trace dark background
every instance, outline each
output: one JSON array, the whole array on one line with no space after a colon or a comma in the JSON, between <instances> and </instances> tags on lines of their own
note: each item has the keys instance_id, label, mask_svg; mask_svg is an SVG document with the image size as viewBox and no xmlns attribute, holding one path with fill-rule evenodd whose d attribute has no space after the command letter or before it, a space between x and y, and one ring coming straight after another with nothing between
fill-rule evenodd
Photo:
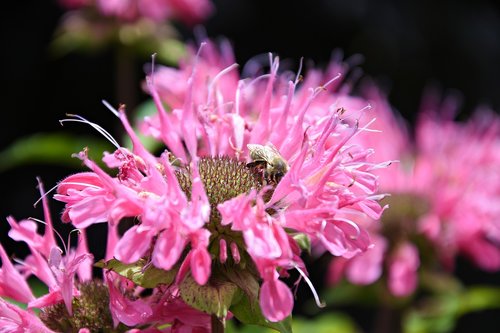
<instances>
[{"instance_id":1,"label":"dark background","mask_svg":"<svg viewBox=\"0 0 500 333\"><path fill-rule=\"evenodd\" d=\"M410 122L414 120L421 96L428 84L437 83L446 91L450 90L463 94L463 115L468 115L478 105L485 104L500 111L500 10L495 1L473 1L323 0L307 1L219 0L215 2L216 12L204 25L209 36L225 36L234 44L237 63L243 64L251 57L261 53L272 52L296 62L302 57L313 61L319 66L326 65L334 49L341 49L347 57L360 54L365 60L360 66L365 74L374 78L389 94L390 101ZM119 123L101 104L101 99L106 99L113 104L124 102L131 106L147 97L140 90L140 81L143 77L143 65L150 59L136 59L133 74L138 81L129 100L118 100L116 89L117 68L116 57L110 50L92 54L71 54L61 58L52 57L47 49L63 11L55 1L26 0L22 1L9 1L1 10L0 29L2 48L0 64L2 81L1 96L0 149L4 149L17 139L38 132L68 131L74 133L95 134L85 125L61 127L58 121L67 113L84 115L114 133L118 133ZM0 203L0 220L11 214L19 219L30 216L42 218L41 207L32 208L38 196L35 176L41 176L47 188L54 186L63 177L77 170L46 163L35 163L0 172L2 196ZM470 283L498 281L498 275L482 273L462 262L457 270ZM483 317L468 316L460 321L458 332L465 332L472 326L479 332L492 332ZM56 220L62 206L52 201L53 215ZM181 27L181 31L187 39L192 37L190 31ZM7 229L5 222L0 229L4 235ZM482 329L477 329L480 324L487 325Z\"/></svg>"}]
</instances>

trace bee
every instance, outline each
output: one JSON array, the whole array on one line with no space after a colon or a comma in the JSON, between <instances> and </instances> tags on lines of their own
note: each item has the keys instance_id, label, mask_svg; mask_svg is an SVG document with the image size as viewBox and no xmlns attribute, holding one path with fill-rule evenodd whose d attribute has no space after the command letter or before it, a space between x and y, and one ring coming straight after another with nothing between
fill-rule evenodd
<instances>
[{"instance_id":1,"label":"bee","mask_svg":"<svg viewBox=\"0 0 500 333\"><path fill-rule=\"evenodd\" d=\"M247 148L249 149L252 162L248 163L247 167L259 169L262 169L265 180L277 184L289 170L289 166L286 160L281 156L276 147L273 144L269 143L265 146L258 144L247 144Z\"/></svg>"}]
</instances>

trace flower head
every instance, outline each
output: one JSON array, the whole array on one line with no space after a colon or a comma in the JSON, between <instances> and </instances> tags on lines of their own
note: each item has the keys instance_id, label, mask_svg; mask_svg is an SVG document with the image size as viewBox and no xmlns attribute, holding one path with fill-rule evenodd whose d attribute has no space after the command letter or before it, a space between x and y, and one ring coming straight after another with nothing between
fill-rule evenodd
<instances>
[{"instance_id":1,"label":"flower head","mask_svg":"<svg viewBox=\"0 0 500 333\"><path fill-rule=\"evenodd\" d=\"M296 236L303 235L320 244L334 255L348 258L363 252L372 245L367 232L353 221L355 216L365 214L377 219L384 210L377 201L384 196L377 194L377 178L370 170L380 167L366 161L373 151L351 142L353 136L362 135L367 127L360 127L355 114L341 112L338 95L325 91L338 80L338 75L328 80L313 72L310 79L301 83L298 77L279 73L279 58L270 58L270 72L256 77L238 78L235 64L228 64L228 48L221 58L213 44L206 44L178 69L161 67L147 78L147 87L158 109L157 114L144 120L140 128L163 143L166 149L160 156L152 155L141 142L127 119L124 106L115 110L132 142L131 151L116 144L117 150L103 159L108 167L117 169L116 176L111 176L89 159L85 151L77 155L91 171L68 177L59 184L57 199L67 203L63 218L79 227L106 221L114 226L125 216L137 218L137 224L127 230L116 246L114 256L123 263L131 264L141 259L149 260L155 267L176 272L176 282L183 296L184 281L190 275L198 285L212 287L223 277L251 296L244 283L235 279L231 272L250 272L249 281L261 281L259 300L262 313L269 321L279 321L290 315L293 305L292 292L279 277L285 276L287 270L296 269L307 279ZM266 154L253 154L248 147L262 149Z\"/></svg>"},{"instance_id":2,"label":"flower head","mask_svg":"<svg viewBox=\"0 0 500 333\"><path fill-rule=\"evenodd\" d=\"M376 133L358 137L363 143L374 147L382 158L400 161L389 168L377 170L380 179L381 189L392 194L387 200L392 208L384 215L380 224L372 224L371 232L378 234L376 243L382 244L376 252L372 251L348 261L334 261L331 268L331 278L334 283L344 274L350 282L368 284L378 279L384 265L388 268L388 287L393 294L399 296L411 294L417 288L417 271L420 267L419 255L423 252L433 251L428 257L438 257L443 268L452 269L457 256L464 255L470 258L476 265L485 270L496 271L500 269L499 207L500 193L499 181L500 159L500 118L489 110L479 109L466 121L458 121L454 119L458 109L457 101L453 96L440 101L437 94L429 93L424 98L416 126L415 139L410 135L404 123L390 107L382 95L374 89L369 92L376 106L377 120L373 127L383 132L383 136L391 141L390 145L380 140ZM371 279L363 280L366 274L360 272L353 274L362 262L376 272ZM416 248L424 240L428 246Z\"/></svg>"}]
</instances>

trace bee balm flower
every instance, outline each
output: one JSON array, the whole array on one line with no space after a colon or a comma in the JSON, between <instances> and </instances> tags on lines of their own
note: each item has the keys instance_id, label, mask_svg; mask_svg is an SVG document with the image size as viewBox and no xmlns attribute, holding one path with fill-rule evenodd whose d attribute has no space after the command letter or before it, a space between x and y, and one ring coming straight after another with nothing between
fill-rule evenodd
<instances>
[{"instance_id":1,"label":"bee balm flower","mask_svg":"<svg viewBox=\"0 0 500 333\"><path fill-rule=\"evenodd\" d=\"M415 140L410 136L406 127L397 114L393 112L384 97L375 90L370 90L377 117L374 127L384 133L383 137L390 141L389 146L376 132L357 137L366 145L373 146L382 158L400 160L393 167L379 170L381 189L391 193L391 197L387 198L392 207L370 231L379 245L378 250L347 260L332 260L330 282L337 282L343 273L351 283L362 284L372 283L380 277L384 265L387 269L388 290L397 297L412 294L418 286L418 272L433 271L440 265L444 272L452 269L458 255L464 255L484 271L498 271L500 267L499 203L500 199L500 118L489 110L477 109L466 122L453 119L457 112L457 100L451 96L441 101L436 94L426 94L415 127ZM366 274L367 270L377 274Z\"/></svg>"},{"instance_id":2,"label":"bee balm flower","mask_svg":"<svg viewBox=\"0 0 500 333\"><path fill-rule=\"evenodd\" d=\"M194 309L183 302L177 289L163 285L153 288L148 296L138 296L143 289L133 282L111 271L106 271L101 278L92 276L93 255L88 252L88 242L85 230L80 230L76 249L65 247L65 254L57 245L54 228L50 216L45 194L43 201L45 216L45 231L43 235L37 233L37 224L35 220L24 220L17 222L11 215L7 219L11 227L9 235L13 240L25 242L29 246L30 254L16 265L11 263L4 249L0 243L0 257L2 264L0 271L0 323L2 332L39 332L43 333L58 332L129 332L133 327L135 332L142 332L141 328L149 332L168 324L176 329L201 332L209 332L210 317L206 314ZM33 276L48 287L48 293L37 298L33 294L27 280ZM109 228L106 259L111 259L112 250L117 241L116 228ZM27 309L21 309L16 305L9 303L6 298L26 305ZM148 271L148 267L144 267L143 271Z\"/></svg>"},{"instance_id":3,"label":"bee balm flower","mask_svg":"<svg viewBox=\"0 0 500 333\"><path fill-rule=\"evenodd\" d=\"M289 288L280 278L287 275L287 270L297 269L308 282L298 239L303 236L322 245L335 256L351 257L366 250L371 244L368 233L353 222L352 217L360 214L378 218L383 210L377 201L384 196L377 194L377 178L370 171L377 167L365 160L373 151L349 142L351 138L364 132L357 121L343 121L344 114L335 103L338 97L325 91L338 75L320 85L300 85L300 80L278 72L279 58L270 59L270 73L246 79L238 78L235 65L226 63L209 43L178 69L165 68L152 73L147 79L147 87L158 109L157 114L144 120L141 126L144 132L153 136L165 145L165 151L157 157L146 149L129 123L123 106L114 111L120 119L134 146L129 150L115 143L117 150L103 158L108 167L118 169L113 177L88 158L84 150L78 156L91 171L68 177L59 184L57 198L67 204L62 218L80 227L102 222L117 225L123 217L135 217L138 223L127 230L116 246L114 256L123 263L133 263L144 258L158 268L175 272L181 296L189 304L221 317L227 313L219 310L225 306L238 318L239 314L236 300L213 300L218 306L212 307L209 300L202 304L196 301L221 286L228 289L235 287L251 302L258 301L264 317L272 322L283 320L292 313L293 297ZM253 159L248 147L273 147L271 158ZM187 285L199 292L193 298ZM279 161L283 167L275 168L274 161Z\"/></svg>"}]
</instances>

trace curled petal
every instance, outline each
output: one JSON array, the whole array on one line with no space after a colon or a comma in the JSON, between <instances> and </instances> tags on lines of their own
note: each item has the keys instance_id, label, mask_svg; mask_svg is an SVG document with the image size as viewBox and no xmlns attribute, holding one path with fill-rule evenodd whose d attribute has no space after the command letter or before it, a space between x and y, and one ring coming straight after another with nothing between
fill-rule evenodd
<instances>
[{"instance_id":1,"label":"curled petal","mask_svg":"<svg viewBox=\"0 0 500 333\"><path fill-rule=\"evenodd\" d=\"M110 295L110 308L114 323L116 325L120 322L129 326L134 326L145 322L153 313L151 306L141 299L131 300L121 293L115 283L119 283L120 277L113 276L113 272L107 272L106 277Z\"/></svg>"},{"instance_id":2,"label":"curled petal","mask_svg":"<svg viewBox=\"0 0 500 333\"><path fill-rule=\"evenodd\" d=\"M260 304L263 314L269 320L273 322L281 321L291 314L293 307L293 297L291 292L287 285L280 280L276 279L277 280L265 281L262 285L260 295Z\"/></svg>"}]
</instances>

